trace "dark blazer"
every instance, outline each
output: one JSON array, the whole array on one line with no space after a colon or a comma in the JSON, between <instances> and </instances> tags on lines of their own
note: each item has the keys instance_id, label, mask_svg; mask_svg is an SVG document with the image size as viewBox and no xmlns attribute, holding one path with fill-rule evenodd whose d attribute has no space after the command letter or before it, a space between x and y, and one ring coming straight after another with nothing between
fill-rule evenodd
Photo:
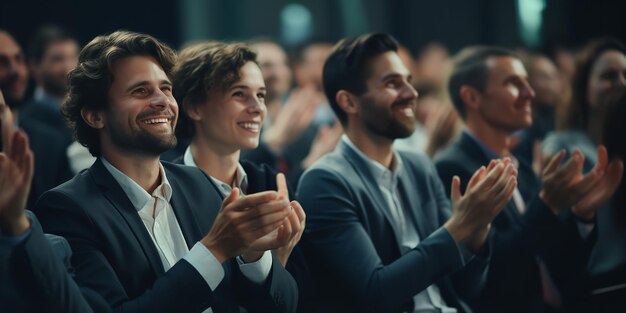
<instances>
[{"instance_id":1,"label":"dark blazer","mask_svg":"<svg viewBox=\"0 0 626 313\"><path fill-rule=\"evenodd\" d=\"M298 286L299 295L298 298L298 312L304 312L309 303L311 295L310 294L311 290L309 272L308 266L302 250L303 240L301 240L292 252L285 268L294 278ZM276 171L266 164L261 164L257 165L251 162L245 161L239 161L244 169L248 178L248 186L247 193L250 194L271 190L277 190L276 179ZM295 200L295 193L288 183L289 199ZM182 156L173 161L177 164L185 164Z\"/></svg>"},{"instance_id":2,"label":"dark blazer","mask_svg":"<svg viewBox=\"0 0 626 313\"><path fill-rule=\"evenodd\" d=\"M573 248L581 241L573 222L563 224L543 203L538 197L540 182L528 164L520 159L518 171L518 188L526 204L526 211L522 216L512 199L492 223L493 237L493 252L486 286L476 306L478 312L544 312L540 277L536 256L541 255L547 263L553 263L558 258L564 258L564 249L554 249L566 245ZM463 133L456 142L437 155L435 163L438 173L449 195L452 178L455 174L460 177L462 185L460 190L464 191L467 183L475 171L482 166L487 166L490 160L477 143L467 133ZM569 263L580 261L582 256L573 257L570 253ZM559 267L568 266L559 263Z\"/></svg>"},{"instance_id":3,"label":"dark blazer","mask_svg":"<svg viewBox=\"0 0 626 313\"><path fill-rule=\"evenodd\" d=\"M67 242L61 237L43 234L40 224L31 212L27 212L31 221L31 229L25 240L16 245L0 244L0 300L2 312L108 312L107 306L102 302L93 303L93 309L89 306L79 288L73 280L68 271L69 259L71 251Z\"/></svg>"},{"instance_id":4,"label":"dark blazer","mask_svg":"<svg viewBox=\"0 0 626 313\"><path fill-rule=\"evenodd\" d=\"M200 312L209 307L215 312L238 312L238 305L245 307L250 312L294 312L297 301L297 288L291 276L274 260L269 276L264 285L256 285L244 277L234 259L224 262L225 277L218 287L212 292L203 277L183 258L165 273L158 252L137 212L122 189L99 159L91 168L80 173L70 181L44 194L37 204L36 210L46 231L63 236L68 240L74 251L72 263L76 269L76 280L79 285L95 290L115 311L134 312ZM221 206L222 198L216 187L202 171L193 168L162 162L172 189L171 203L189 249L209 231Z\"/></svg>"},{"instance_id":5,"label":"dark blazer","mask_svg":"<svg viewBox=\"0 0 626 313\"><path fill-rule=\"evenodd\" d=\"M335 151L322 158L302 176L297 195L307 213L307 226L304 237L307 243L305 253L311 269L311 276L315 278L318 306L312 311L323 312L397 312L413 310L413 297L434 283L438 286L446 303L461 312L472 312L466 302L480 288L487 261L477 257L463 267L458 247L447 230L441 227L450 216L450 204L432 163L423 155L406 152L397 152L403 163L403 172L399 179L400 200L408 211L408 217L414 222L421 240L417 247L402 255L390 223L392 219L383 196L367 164L345 142L340 141Z\"/></svg>"},{"instance_id":6,"label":"dark blazer","mask_svg":"<svg viewBox=\"0 0 626 313\"><path fill-rule=\"evenodd\" d=\"M72 140L72 131L66 124L60 108L59 103L44 103L43 100L38 100L32 99L27 103L26 103L20 113L20 118L24 120L34 121L45 125L54 129L62 135L66 141L71 142Z\"/></svg>"},{"instance_id":7,"label":"dark blazer","mask_svg":"<svg viewBox=\"0 0 626 313\"><path fill-rule=\"evenodd\" d=\"M20 118L19 125L29 137L30 146L33 152L35 158L34 165L34 174L27 205L27 208L32 209L39 197L45 192L53 188L70 179L73 175L70 169L67 154L67 148L70 142L58 131L46 125L36 121L24 119Z\"/></svg>"}]
</instances>

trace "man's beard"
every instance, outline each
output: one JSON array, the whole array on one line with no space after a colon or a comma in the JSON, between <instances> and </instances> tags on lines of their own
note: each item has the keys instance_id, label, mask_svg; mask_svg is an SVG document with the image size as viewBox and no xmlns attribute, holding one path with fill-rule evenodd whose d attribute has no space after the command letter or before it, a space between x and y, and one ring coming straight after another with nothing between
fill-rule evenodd
<instances>
[{"instance_id":1,"label":"man's beard","mask_svg":"<svg viewBox=\"0 0 626 313\"><path fill-rule=\"evenodd\" d=\"M364 122L370 132L382 137L392 140L404 138L411 136L415 130L416 124L415 119L412 127L405 124L393 117L393 112L391 115L388 108L379 108L377 107L367 99L363 99L363 106L365 114L364 118Z\"/></svg>"},{"instance_id":2,"label":"man's beard","mask_svg":"<svg viewBox=\"0 0 626 313\"><path fill-rule=\"evenodd\" d=\"M173 132L172 132L171 136L165 137L166 136L159 137L152 134L145 130L141 129L137 132L132 134L121 132L115 127L110 127L110 134L112 142L117 146L125 150L137 152L146 155L157 155L157 156L166 151L176 147L177 139Z\"/></svg>"}]
</instances>

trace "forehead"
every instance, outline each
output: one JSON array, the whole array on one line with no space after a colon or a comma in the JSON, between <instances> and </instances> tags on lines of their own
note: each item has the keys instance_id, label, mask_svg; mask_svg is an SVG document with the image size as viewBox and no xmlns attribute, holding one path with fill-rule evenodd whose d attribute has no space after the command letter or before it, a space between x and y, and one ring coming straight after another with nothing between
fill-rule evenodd
<instances>
[{"instance_id":1,"label":"forehead","mask_svg":"<svg viewBox=\"0 0 626 313\"><path fill-rule=\"evenodd\" d=\"M169 80L162 68L153 57L146 56L129 56L115 61L112 68L114 80L113 85L128 85L143 81L156 81Z\"/></svg>"},{"instance_id":2,"label":"forehead","mask_svg":"<svg viewBox=\"0 0 626 313\"><path fill-rule=\"evenodd\" d=\"M390 74L398 74L404 76L410 75L409 71L406 67L397 53L393 51L387 51L371 59L368 63L369 68L370 72L369 79L373 79L378 80L383 78Z\"/></svg>"},{"instance_id":3,"label":"forehead","mask_svg":"<svg viewBox=\"0 0 626 313\"><path fill-rule=\"evenodd\" d=\"M626 68L626 56L621 52L617 50L610 50L601 54L599 58L595 62L593 68L594 72L600 71L604 71L606 69L613 68L621 70Z\"/></svg>"},{"instance_id":4,"label":"forehead","mask_svg":"<svg viewBox=\"0 0 626 313\"><path fill-rule=\"evenodd\" d=\"M55 51L74 51L78 52L78 46L77 42L71 39L65 39L67 40L62 40L54 41L49 43L46 48L46 52Z\"/></svg>"},{"instance_id":5,"label":"forehead","mask_svg":"<svg viewBox=\"0 0 626 313\"><path fill-rule=\"evenodd\" d=\"M253 62L249 61L239 69L240 80L233 85L236 85L240 83L262 85L260 86L265 86L263 76L261 71L258 65Z\"/></svg>"},{"instance_id":6,"label":"forehead","mask_svg":"<svg viewBox=\"0 0 626 313\"><path fill-rule=\"evenodd\" d=\"M10 56L14 55L19 54L21 53L21 49L17 43L11 36L4 32L0 32L0 53L1 55Z\"/></svg>"},{"instance_id":7,"label":"forehead","mask_svg":"<svg viewBox=\"0 0 626 313\"><path fill-rule=\"evenodd\" d=\"M526 77L527 73L525 68L520 60L514 57L508 56L496 56L494 57L489 57L486 61L488 71L490 80L498 80L505 79L509 77L514 76Z\"/></svg>"}]
</instances>

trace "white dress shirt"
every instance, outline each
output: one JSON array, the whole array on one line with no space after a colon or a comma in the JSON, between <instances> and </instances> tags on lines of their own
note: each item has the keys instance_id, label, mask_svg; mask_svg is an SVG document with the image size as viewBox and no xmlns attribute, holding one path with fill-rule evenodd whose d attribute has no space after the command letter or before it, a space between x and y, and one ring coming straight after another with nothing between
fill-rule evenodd
<instances>
[{"instance_id":1,"label":"white dress shirt","mask_svg":"<svg viewBox=\"0 0 626 313\"><path fill-rule=\"evenodd\" d=\"M202 243L198 242L189 250L170 202L172 194L172 189L161 163L159 166L161 182L154 191L150 194L126 175L120 171L104 158L101 158L104 165L121 187L137 211L159 253L164 270L169 270L179 259L184 259L194 267L207 283L211 290L215 290L224 278L224 270L221 264L210 251ZM243 275L254 282L260 283L257 277L250 277L244 269L240 267ZM212 312L210 307L203 312Z\"/></svg>"},{"instance_id":2,"label":"white dress shirt","mask_svg":"<svg viewBox=\"0 0 626 313\"><path fill-rule=\"evenodd\" d=\"M272 257L270 251L265 251L262 257L255 262L245 263L241 257L237 257L237 261L243 274L252 281L260 284L264 283L270 272L272 265ZM232 186L225 183L211 176L209 176L218 187L221 193L226 197L228 196L234 187L238 187L243 195L246 193L248 184L247 175L241 164L238 163L235 179ZM189 166L198 167L191 152L191 146L188 146L183 156L183 164Z\"/></svg>"}]
</instances>

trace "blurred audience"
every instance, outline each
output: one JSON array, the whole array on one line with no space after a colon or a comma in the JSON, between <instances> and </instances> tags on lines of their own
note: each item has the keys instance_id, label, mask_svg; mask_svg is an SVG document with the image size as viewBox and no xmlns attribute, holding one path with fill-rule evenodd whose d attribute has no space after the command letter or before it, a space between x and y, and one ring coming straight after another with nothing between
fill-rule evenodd
<instances>
[{"instance_id":1,"label":"blurred audience","mask_svg":"<svg viewBox=\"0 0 626 313\"><path fill-rule=\"evenodd\" d=\"M20 46L8 32L0 29L0 90L4 93L6 101L14 116L14 124L25 131L29 138L30 147L33 151L35 160L35 174L33 178L28 201L26 208L31 208L40 195L71 178L72 173L69 167L66 149L68 143L65 135L58 130L35 120L26 118L21 115L21 109L25 101L28 78L27 62Z\"/></svg>"}]
</instances>

